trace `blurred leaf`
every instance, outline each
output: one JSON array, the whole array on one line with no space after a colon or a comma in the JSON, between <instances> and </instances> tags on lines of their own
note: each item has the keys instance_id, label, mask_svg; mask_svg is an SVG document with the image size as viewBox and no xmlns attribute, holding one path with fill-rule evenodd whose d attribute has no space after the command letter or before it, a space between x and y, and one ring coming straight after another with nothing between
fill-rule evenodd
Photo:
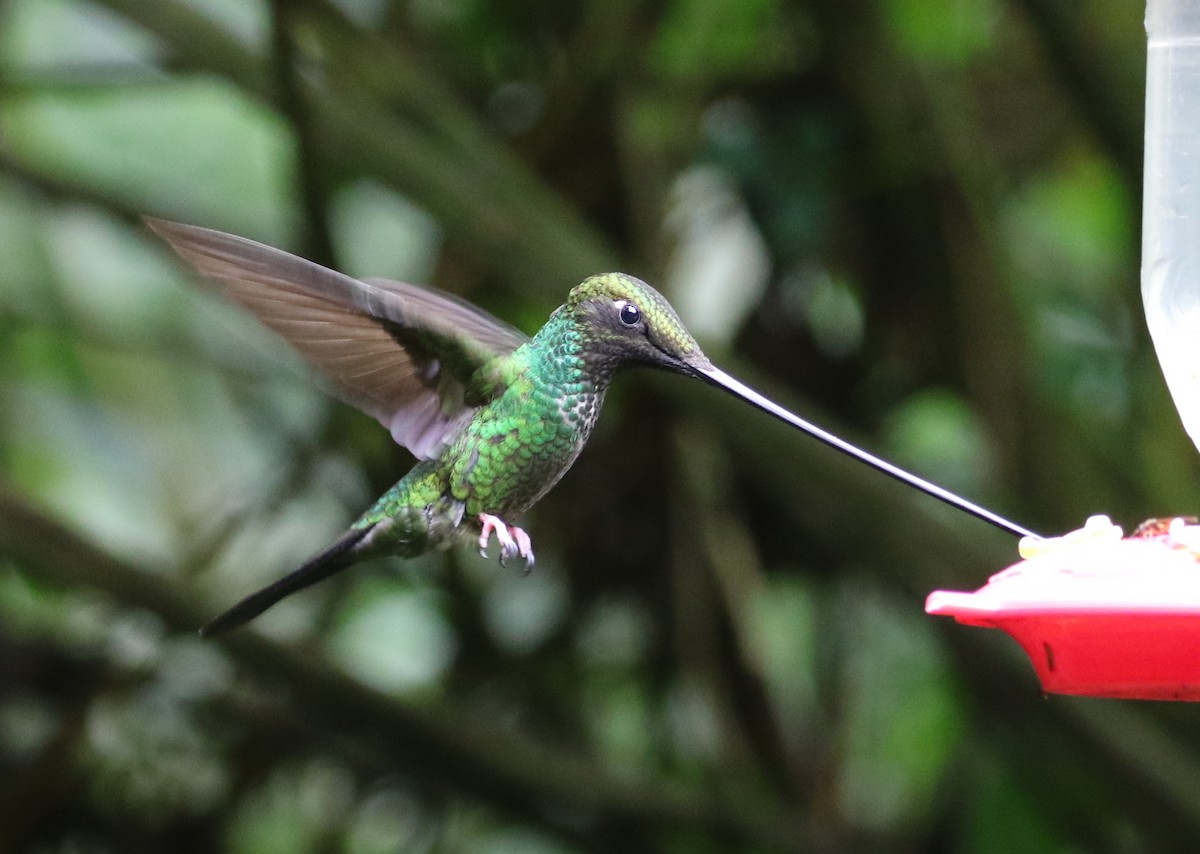
<instances>
[{"instance_id":1,"label":"blurred leaf","mask_svg":"<svg viewBox=\"0 0 1200 854\"><path fill-rule=\"evenodd\" d=\"M1019 850L1025 852L1056 852L1068 847L1053 827L1048 825L1041 810L1029 802L1029 795L1007 775L1001 763L995 763L994 757L982 756L973 757L974 773L971 784L977 795L960 840L961 850L992 854Z\"/></svg>"},{"instance_id":2,"label":"blurred leaf","mask_svg":"<svg viewBox=\"0 0 1200 854\"><path fill-rule=\"evenodd\" d=\"M378 582L365 581L355 589L354 596L361 604L350 607L331 640L331 648L336 658L351 672L367 683L385 691L399 692L433 688L450 665L457 652L457 643L448 623L429 592L388 589Z\"/></svg>"},{"instance_id":3,"label":"blurred leaf","mask_svg":"<svg viewBox=\"0 0 1200 854\"><path fill-rule=\"evenodd\" d=\"M342 254L344 271L361 278L388 278L417 283L429 281L433 272L442 237L436 223L426 214L393 192L377 184L357 183L344 188L332 201L331 216Z\"/></svg>"},{"instance_id":4,"label":"blurred leaf","mask_svg":"<svg viewBox=\"0 0 1200 854\"><path fill-rule=\"evenodd\" d=\"M265 240L283 244L291 224L285 206L290 201L291 141L278 122L228 85L200 79L194 82L160 82L140 87L103 87L62 92L50 90L5 100L0 106L0 123L11 155L40 169L150 211L175 210L185 219L220 222L232 230L253 231Z\"/></svg>"},{"instance_id":5,"label":"blurred leaf","mask_svg":"<svg viewBox=\"0 0 1200 854\"><path fill-rule=\"evenodd\" d=\"M865 828L898 827L920 820L937 795L941 777L964 736L962 714L949 688L945 666L939 661L930 626L917 615L897 612L884 599L854 585L847 585L844 618L857 642L850 651L843 687L847 720L843 746L846 755L839 787L843 809L853 825Z\"/></svg>"},{"instance_id":6,"label":"blurred leaf","mask_svg":"<svg viewBox=\"0 0 1200 854\"><path fill-rule=\"evenodd\" d=\"M569 593L565 586L561 568L539 558L537 570L527 575L520 575L503 569L486 591L483 602L483 617L488 628L503 649L517 655L527 655L539 647L565 620L569 603Z\"/></svg>"},{"instance_id":7,"label":"blurred leaf","mask_svg":"<svg viewBox=\"0 0 1200 854\"><path fill-rule=\"evenodd\" d=\"M903 402L890 416L887 430L888 444L897 459L908 463L933 481L961 494L977 494L991 478L992 470L991 450L976 417L962 399L945 391L929 390Z\"/></svg>"},{"instance_id":8,"label":"blurred leaf","mask_svg":"<svg viewBox=\"0 0 1200 854\"><path fill-rule=\"evenodd\" d=\"M997 19L1001 13L1000 5L993 0L887 0L882 4L886 19L901 48L915 59L951 66L963 65L988 50L993 43Z\"/></svg>"},{"instance_id":9,"label":"blurred leaf","mask_svg":"<svg viewBox=\"0 0 1200 854\"><path fill-rule=\"evenodd\" d=\"M78 0L14 0L6 4L4 25L0 32L0 45L7 60L20 68L43 71L75 67L150 68L158 53L156 42L143 31L103 8Z\"/></svg>"},{"instance_id":10,"label":"blurred leaf","mask_svg":"<svg viewBox=\"0 0 1200 854\"><path fill-rule=\"evenodd\" d=\"M1021 192L1011 197L1005 216L1006 229L1014 257L1021 266L1024 274L1041 289L1069 291L1092 302L1125 283L1115 280L1115 274L1125 269L1133 246L1128 233L1132 207L1110 162L1085 152L1072 152L1046 174L1039 176Z\"/></svg>"},{"instance_id":11,"label":"blurred leaf","mask_svg":"<svg viewBox=\"0 0 1200 854\"><path fill-rule=\"evenodd\" d=\"M795 52L778 0L671 0L651 58L653 67L666 77L684 80L702 80L761 75L788 67Z\"/></svg>"}]
</instances>

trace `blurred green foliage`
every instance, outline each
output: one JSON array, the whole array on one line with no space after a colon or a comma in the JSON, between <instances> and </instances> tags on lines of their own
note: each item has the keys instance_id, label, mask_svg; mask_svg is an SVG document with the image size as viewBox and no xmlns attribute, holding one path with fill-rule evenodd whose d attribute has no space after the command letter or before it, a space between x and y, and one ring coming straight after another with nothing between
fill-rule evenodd
<instances>
[{"instance_id":1,"label":"blurred green foliage","mask_svg":"<svg viewBox=\"0 0 1200 854\"><path fill-rule=\"evenodd\" d=\"M425 281L467 297L532 332L581 276L617 265L661 285L717 361L797 410L1037 529L1056 532L1103 511L1124 522L1196 509L1196 457L1171 408L1141 324L1137 282L1141 6L1104 0L882 0L583 0L7 0L0 12L0 544L0 852L463 852L877 850L992 852L1181 850L1200 833L1200 747L1193 709L1039 697L1032 674L1003 638L923 616L922 597L934 586L972 588L1017 556L1008 540L680 378L621 377L588 451L529 519L540 563L528 579L465 552L368 566L288 600L222 645L197 639L198 622L317 551L412 462L371 420L328 399L294 356L242 314L199 289L138 221L146 213L236 231L359 274Z\"/></svg>"}]
</instances>

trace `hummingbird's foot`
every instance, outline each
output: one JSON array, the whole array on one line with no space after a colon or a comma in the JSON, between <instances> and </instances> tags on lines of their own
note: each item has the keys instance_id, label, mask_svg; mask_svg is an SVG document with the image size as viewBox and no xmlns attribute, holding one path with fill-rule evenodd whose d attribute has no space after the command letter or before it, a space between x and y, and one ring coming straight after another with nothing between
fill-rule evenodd
<instances>
[{"instance_id":1,"label":"hummingbird's foot","mask_svg":"<svg viewBox=\"0 0 1200 854\"><path fill-rule=\"evenodd\" d=\"M501 547L501 564L506 560L506 555L516 553L518 546L509 531L508 526L498 517L486 513L478 515L482 528L478 541L480 556L486 558L488 545L493 531Z\"/></svg>"},{"instance_id":2,"label":"hummingbird's foot","mask_svg":"<svg viewBox=\"0 0 1200 854\"><path fill-rule=\"evenodd\" d=\"M530 537L523 529L515 526L510 526L510 532L517 546L517 554L525 560L524 574L528 574L533 568L535 564L535 558Z\"/></svg>"},{"instance_id":3,"label":"hummingbird's foot","mask_svg":"<svg viewBox=\"0 0 1200 854\"><path fill-rule=\"evenodd\" d=\"M526 563L525 572L528 573L534 565L534 557L530 537L521 529L515 526L509 526L497 517L489 514L480 514L479 518L482 528L478 541L481 556L486 558L488 545L493 532L501 546L499 560L502 566L515 556L523 557Z\"/></svg>"}]
</instances>

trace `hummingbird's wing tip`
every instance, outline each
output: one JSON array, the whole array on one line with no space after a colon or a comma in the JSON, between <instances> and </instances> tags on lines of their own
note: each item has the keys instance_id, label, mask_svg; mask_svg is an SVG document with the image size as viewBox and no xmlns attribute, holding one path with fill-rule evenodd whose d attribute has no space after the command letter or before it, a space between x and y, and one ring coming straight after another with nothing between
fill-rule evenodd
<instances>
[{"instance_id":1,"label":"hummingbird's wing tip","mask_svg":"<svg viewBox=\"0 0 1200 854\"><path fill-rule=\"evenodd\" d=\"M142 215L141 220L150 230L159 236L170 241L171 237L176 235L184 229L195 228L195 226L190 226L162 218L150 215Z\"/></svg>"}]
</instances>

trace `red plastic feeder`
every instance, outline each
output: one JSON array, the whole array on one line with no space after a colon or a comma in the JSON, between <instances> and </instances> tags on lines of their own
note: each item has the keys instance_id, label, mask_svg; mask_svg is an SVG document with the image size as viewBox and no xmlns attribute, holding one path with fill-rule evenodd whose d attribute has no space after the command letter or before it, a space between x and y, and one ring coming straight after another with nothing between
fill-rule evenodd
<instances>
[{"instance_id":1,"label":"red plastic feeder","mask_svg":"<svg viewBox=\"0 0 1200 854\"><path fill-rule=\"evenodd\" d=\"M967 625L999 628L1013 637L1027 653L1046 692L1134 699L1200 701L1200 526L1192 519L1152 520L1128 538L1104 516L1095 516L1081 529L1058 539L1022 540L1021 553L1025 560L991 577L986 585L974 593L934 591L926 601L927 613L952 616Z\"/></svg>"}]
</instances>

